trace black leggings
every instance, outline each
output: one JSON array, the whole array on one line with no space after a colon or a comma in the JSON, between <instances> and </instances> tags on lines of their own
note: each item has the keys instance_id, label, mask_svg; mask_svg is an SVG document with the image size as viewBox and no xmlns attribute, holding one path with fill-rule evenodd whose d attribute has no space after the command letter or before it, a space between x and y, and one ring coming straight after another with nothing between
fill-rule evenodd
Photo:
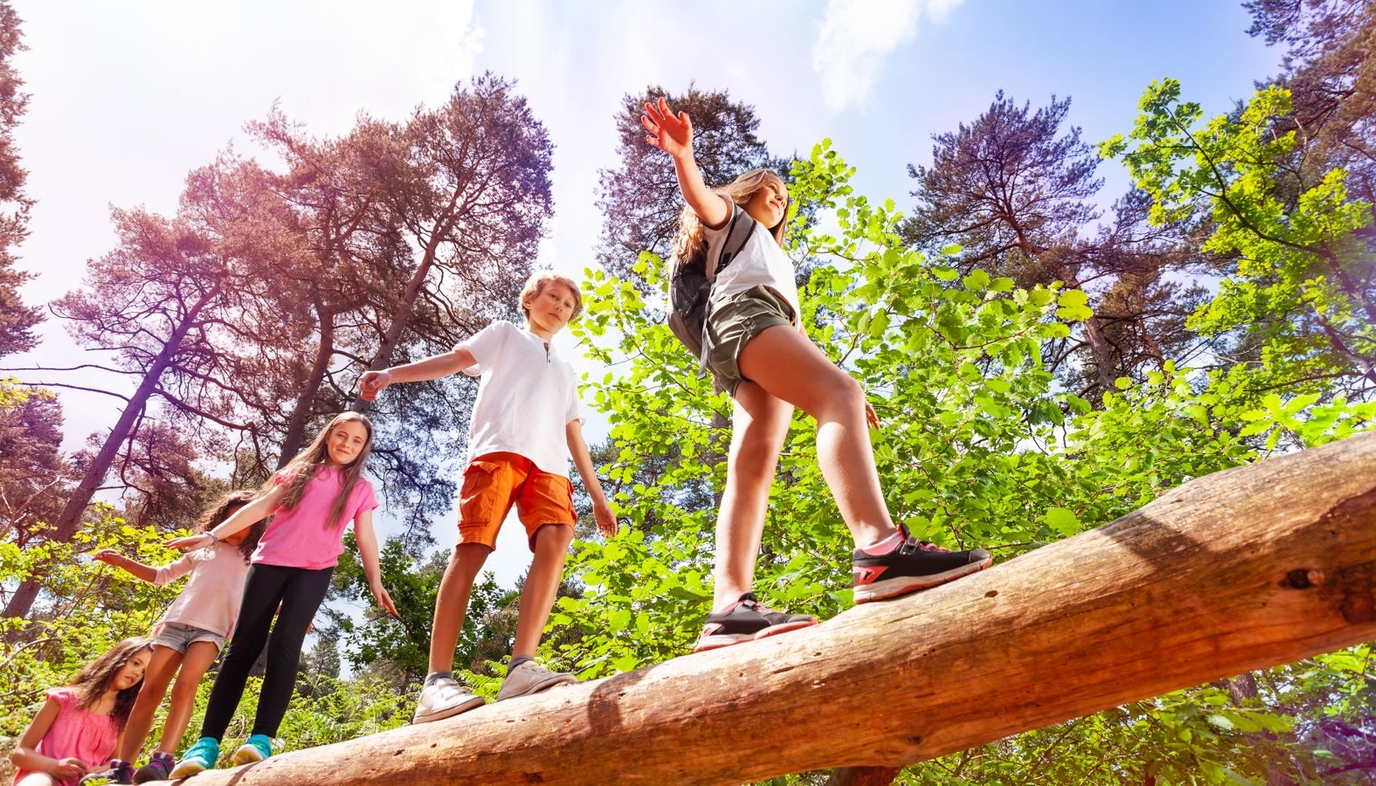
<instances>
[{"instance_id":1,"label":"black leggings","mask_svg":"<svg viewBox=\"0 0 1376 786\"><path fill-rule=\"evenodd\" d=\"M265 676L251 733L275 736L287 709L295 684L303 639L329 588L333 567L316 570L254 563L248 573L236 628L213 686L200 735L218 740L223 737L242 696L247 679L265 644L268 648ZM276 626L272 625L274 614L278 616Z\"/></svg>"}]
</instances>

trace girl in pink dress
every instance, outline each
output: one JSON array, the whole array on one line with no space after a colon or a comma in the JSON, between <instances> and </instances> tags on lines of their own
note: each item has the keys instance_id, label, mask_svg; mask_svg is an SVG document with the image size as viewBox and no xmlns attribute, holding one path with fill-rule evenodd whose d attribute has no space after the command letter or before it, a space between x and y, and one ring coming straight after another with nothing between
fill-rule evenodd
<instances>
[{"instance_id":1,"label":"girl in pink dress","mask_svg":"<svg viewBox=\"0 0 1376 786\"><path fill-rule=\"evenodd\" d=\"M140 637L124 640L79 671L68 685L47 691L45 703L23 734L11 754L11 760L18 769L13 786L74 786L80 778L109 759L142 685L144 673L151 656L152 640Z\"/></svg>"}]
</instances>

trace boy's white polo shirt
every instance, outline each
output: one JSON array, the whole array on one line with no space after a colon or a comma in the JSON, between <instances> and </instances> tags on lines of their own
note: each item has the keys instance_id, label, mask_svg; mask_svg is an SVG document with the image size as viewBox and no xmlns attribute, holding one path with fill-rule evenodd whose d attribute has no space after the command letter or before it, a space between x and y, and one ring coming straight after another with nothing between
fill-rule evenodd
<instances>
[{"instance_id":1,"label":"boy's white polo shirt","mask_svg":"<svg viewBox=\"0 0 1376 786\"><path fill-rule=\"evenodd\" d=\"M496 321L455 348L467 349L477 361L464 372L481 378L470 425L469 460L494 452L516 453L530 459L542 472L569 477L566 424L580 418L575 371L571 365L557 356L552 346L536 335L507 321Z\"/></svg>"}]
</instances>

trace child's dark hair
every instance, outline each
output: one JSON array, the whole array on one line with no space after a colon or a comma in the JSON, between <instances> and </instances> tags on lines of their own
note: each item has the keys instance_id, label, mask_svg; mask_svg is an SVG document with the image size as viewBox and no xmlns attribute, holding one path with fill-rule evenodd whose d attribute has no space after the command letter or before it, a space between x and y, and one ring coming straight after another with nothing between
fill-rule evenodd
<instances>
[{"instance_id":1,"label":"child's dark hair","mask_svg":"<svg viewBox=\"0 0 1376 786\"><path fill-rule=\"evenodd\" d=\"M152 649L152 639L145 637L136 637L123 640L102 655L86 665L68 683L77 689L81 709L90 709L101 699L125 664L139 652ZM134 685L118 692L115 705L110 714L122 732L143 683L142 679Z\"/></svg>"},{"instance_id":2,"label":"child's dark hair","mask_svg":"<svg viewBox=\"0 0 1376 786\"><path fill-rule=\"evenodd\" d=\"M255 499L257 492L249 490L240 490L226 493L212 506L205 509L198 520L194 531L199 533L206 532L221 523L239 509ZM267 518L257 522L250 528L249 533L237 548L245 560L249 560L267 526Z\"/></svg>"},{"instance_id":3,"label":"child's dark hair","mask_svg":"<svg viewBox=\"0 0 1376 786\"><path fill-rule=\"evenodd\" d=\"M341 488L325 524L325 529L331 529L340 523L345 505L361 475L374 441L374 430L370 420L365 415L350 411L336 416L317 436L310 446L299 453L277 474L287 478L286 489L279 502L280 510L291 510L300 502L306 486L329 461L327 442L330 434L336 427L349 422L357 422L364 426L366 434L365 442L358 454L349 464L339 468L341 475ZM277 483L275 477L266 483L260 493L265 493L271 490Z\"/></svg>"}]
</instances>

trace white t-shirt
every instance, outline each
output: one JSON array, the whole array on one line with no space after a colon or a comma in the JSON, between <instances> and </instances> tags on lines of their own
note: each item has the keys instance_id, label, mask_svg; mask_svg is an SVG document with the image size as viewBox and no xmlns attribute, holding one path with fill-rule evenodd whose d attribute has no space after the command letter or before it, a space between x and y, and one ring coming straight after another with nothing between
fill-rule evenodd
<instances>
[{"instance_id":1,"label":"white t-shirt","mask_svg":"<svg viewBox=\"0 0 1376 786\"><path fill-rule=\"evenodd\" d=\"M714 305L731 296L762 285L768 287L793 307L795 318L802 313L794 275L794 265L767 229L747 215L742 215L741 220L749 221L754 225L748 238L741 250L725 269L718 270L712 290L711 300ZM721 228L713 229L704 226L704 237L708 251L707 264L709 269L718 262L724 249L723 245L732 218L728 218ZM732 219L738 211L744 213L743 208L733 203Z\"/></svg>"},{"instance_id":2,"label":"white t-shirt","mask_svg":"<svg viewBox=\"0 0 1376 786\"><path fill-rule=\"evenodd\" d=\"M480 381L470 426L469 460L494 452L516 453L529 459L543 472L568 477L569 456L565 428L568 423L580 419L575 371L571 365L557 356L552 347L539 337L506 321L496 321L456 347L471 352L477 363L463 371L471 376L480 376Z\"/></svg>"}]
</instances>

